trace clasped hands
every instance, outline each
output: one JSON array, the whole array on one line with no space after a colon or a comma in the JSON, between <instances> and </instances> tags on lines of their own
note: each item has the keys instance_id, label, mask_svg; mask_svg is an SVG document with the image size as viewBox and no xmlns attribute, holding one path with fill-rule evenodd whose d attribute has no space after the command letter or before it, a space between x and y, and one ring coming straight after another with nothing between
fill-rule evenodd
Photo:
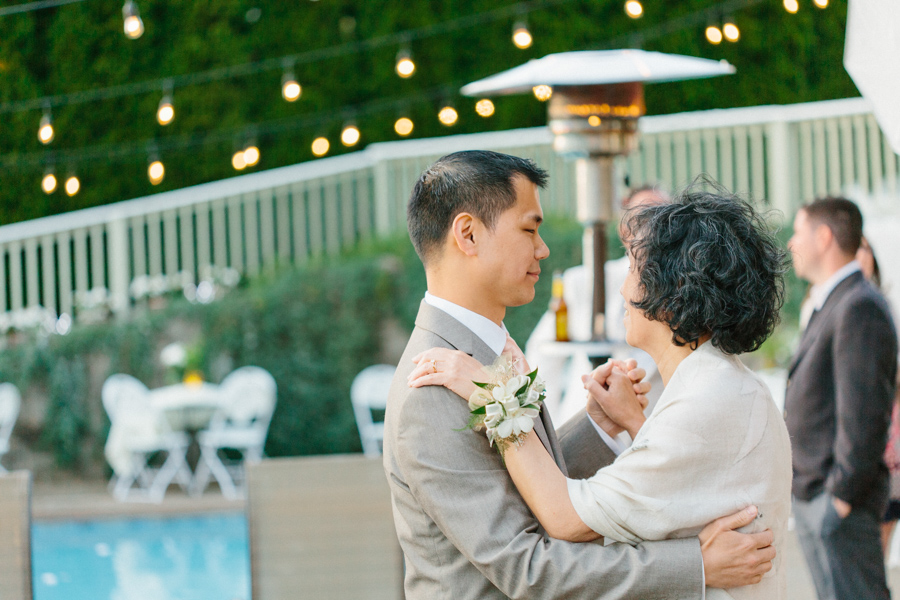
<instances>
[{"instance_id":1,"label":"clasped hands","mask_svg":"<svg viewBox=\"0 0 900 600\"><path fill-rule=\"evenodd\" d=\"M623 360L610 360L596 368L589 374L582 376L582 381L587 392L587 411L592 420L612 437L626 430L633 439L646 419L643 412L648 402L646 395L650 390L650 384L643 381L647 371L637 367L637 362L633 359Z\"/></svg>"}]
</instances>

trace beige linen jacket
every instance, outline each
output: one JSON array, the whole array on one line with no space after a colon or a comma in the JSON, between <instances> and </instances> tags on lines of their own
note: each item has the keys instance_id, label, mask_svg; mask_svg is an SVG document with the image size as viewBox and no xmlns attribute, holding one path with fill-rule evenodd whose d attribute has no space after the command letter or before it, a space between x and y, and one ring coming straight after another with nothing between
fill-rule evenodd
<instances>
[{"instance_id":1,"label":"beige linen jacket","mask_svg":"<svg viewBox=\"0 0 900 600\"><path fill-rule=\"evenodd\" d=\"M413 367L411 357L434 346L463 350L484 364L491 364L497 356L471 331L444 312L423 302L416 321L416 326L400 363L390 392L385 419L384 466L391 491L395 524L405 560L405 591L407 600L456 600L501 598L530 599L700 599L702 594L702 563L698 538L663 541L632 546L571 543L549 538L519 495L495 449L490 448L484 434L465 429L469 415L467 403L444 387L409 388L406 380ZM587 462L601 467L609 453L582 413L560 433L573 451L565 456L548 416L543 411L535 431L565 473L567 459L581 472L592 471L580 463ZM585 442L585 436L592 436L593 444Z\"/></svg>"},{"instance_id":2,"label":"beige linen jacket","mask_svg":"<svg viewBox=\"0 0 900 600\"><path fill-rule=\"evenodd\" d=\"M611 540L631 543L697 535L706 524L720 517L730 515L754 503L761 515L742 532L756 532L771 527L777 554L771 570L760 583L727 591L708 589L707 600L734 598L744 600L783 600L786 593L786 576L782 563L791 499L791 450L787 427L765 384L735 356L727 356L707 342L680 363L653 411L630 446L614 462L586 480L568 480L569 493L577 513L588 526Z\"/></svg>"}]
</instances>

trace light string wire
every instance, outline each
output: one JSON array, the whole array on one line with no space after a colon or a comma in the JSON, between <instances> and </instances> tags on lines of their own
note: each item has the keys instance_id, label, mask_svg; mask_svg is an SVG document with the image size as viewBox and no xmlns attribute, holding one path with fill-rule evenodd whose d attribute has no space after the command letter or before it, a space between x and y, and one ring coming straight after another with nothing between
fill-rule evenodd
<instances>
[{"instance_id":1,"label":"light string wire","mask_svg":"<svg viewBox=\"0 0 900 600\"><path fill-rule=\"evenodd\" d=\"M404 108L412 104L438 100L453 94L464 83L455 82L434 87L413 96L372 100L362 104L341 107L324 112L272 120L209 133L175 135L162 138L115 144L104 144L70 150L39 151L13 156L0 156L0 170L7 171L25 167L68 165L105 158L110 162L121 162L133 156L146 156L149 147L158 153L180 151L195 147L226 143L252 136L269 136L316 127L336 122L349 114L366 116Z\"/></svg>"},{"instance_id":2,"label":"light string wire","mask_svg":"<svg viewBox=\"0 0 900 600\"><path fill-rule=\"evenodd\" d=\"M86 1L84 0L40 0L38 1L9 6L0 8L0 17L28 12L70 4Z\"/></svg>"}]
</instances>

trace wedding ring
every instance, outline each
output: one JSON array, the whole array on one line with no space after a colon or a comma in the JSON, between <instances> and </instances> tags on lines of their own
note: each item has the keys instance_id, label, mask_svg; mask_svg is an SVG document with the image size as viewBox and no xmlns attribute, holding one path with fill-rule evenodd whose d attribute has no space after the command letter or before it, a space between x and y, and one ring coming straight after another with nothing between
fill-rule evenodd
<instances>
[{"instance_id":1,"label":"wedding ring","mask_svg":"<svg viewBox=\"0 0 900 600\"><path fill-rule=\"evenodd\" d=\"M433 373L437 373L438 372L436 366L436 361L435 359L431 359L431 364L433 372Z\"/></svg>"}]
</instances>

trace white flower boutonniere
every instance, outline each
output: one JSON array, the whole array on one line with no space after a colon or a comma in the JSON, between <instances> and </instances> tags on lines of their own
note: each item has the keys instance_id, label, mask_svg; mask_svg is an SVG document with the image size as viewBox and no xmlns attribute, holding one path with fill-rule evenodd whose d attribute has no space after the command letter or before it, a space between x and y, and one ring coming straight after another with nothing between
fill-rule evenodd
<instances>
[{"instance_id":1,"label":"white flower boutonniere","mask_svg":"<svg viewBox=\"0 0 900 600\"><path fill-rule=\"evenodd\" d=\"M511 444L521 444L525 437L534 428L534 419L538 417L540 408L546 394L544 383L537 375L537 369L526 375L519 374L511 360L510 355L502 355L491 366L484 369L488 382L473 382L478 388L469 399L469 407L472 414L468 427L477 431L484 429L491 445L496 445L502 455Z\"/></svg>"}]
</instances>

